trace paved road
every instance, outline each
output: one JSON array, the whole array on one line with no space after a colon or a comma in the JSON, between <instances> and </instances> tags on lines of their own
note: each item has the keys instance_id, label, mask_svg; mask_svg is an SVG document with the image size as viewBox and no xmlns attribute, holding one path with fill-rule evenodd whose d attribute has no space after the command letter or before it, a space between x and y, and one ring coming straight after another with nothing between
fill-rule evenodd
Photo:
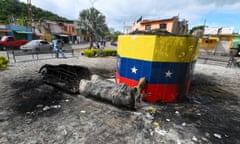
<instances>
[{"instance_id":1,"label":"paved road","mask_svg":"<svg viewBox=\"0 0 240 144\"><path fill-rule=\"evenodd\" d=\"M79 49L88 48L90 45L90 43L83 43L81 44L75 44L71 45L71 48L74 49ZM110 42L107 42L106 44L106 48L111 48L115 49L118 47L110 45Z\"/></svg>"},{"instance_id":2,"label":"paved road","mask_svg":"<svg viewBox=\"0 0 240 144\"><path fill-rule=\"evenodd\" d=\"M15 51L15 52L18 56L15 57L17 63L18 62L22 62L35 60L42 59L51 59L55 58L55 57L54 53L47 53L38 55L34 54L35 55L29 54L25 54L27 53L21 54L23 53L19 50ZM65 56L68 57L77 57L81 56L80 53L81 50L85 48L88 48L90 44L88 43L83 43L79 44L65 44L64 49L65 47ZM15 62L14 57L12 53L13 52L9 52L8 56L6 51L0 51L0 55L7 57L9 57L10 63L10 64L14 64ZM106 48L111 48L115 49L118 47L113 46L112 47L108 41L106 44ZM71 50L73 50L73 54L72 52ZM60 57L61 59L61 54Z\"/></svg>"}]
</instances>

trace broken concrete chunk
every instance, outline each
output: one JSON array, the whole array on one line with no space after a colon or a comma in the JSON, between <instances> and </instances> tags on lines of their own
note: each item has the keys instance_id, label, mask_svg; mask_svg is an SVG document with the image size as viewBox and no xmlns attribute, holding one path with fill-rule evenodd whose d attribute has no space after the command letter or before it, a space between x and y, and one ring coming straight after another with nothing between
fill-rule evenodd
<instances>
[{"instance_id":1,"label":"broken concrete chunk","mask_svg":"<svg viewBox=\"0 0 240 144\"><path fill-rule=\"evenodd\" d=\"M49 106L45 106L43 109L43 111L46 111L50 109L50 107Z\"/></svg>"},{"instance_id":2,"label":"broken concrete chunk","mask_svg":"<svg viewBox=\"0 0 240 144\"><path fill-rule=\"evenodd\" d=\"M167 131L159 129L155 129L155 133L158 133L160 135L165 136L167 132Z\"/></svg>"},{"instance_id":3,"label":"broken concrete chunk","mask_svg":"<svg viewBox=\"0 0 240 144\"><path fill-rule=\"evenodd\" d=\"M222 137L220 134L214 133L214 137L215 137L219 139L223 138Z\"/></svg>"},{"instance_id":4,"label":"broken concrete chunk","mask_svg":"<svg viewBox=\"0 0 240 144\"><path fill-rule=\"evenodd\" d=\"M192 138L192 141L198 142L198 140L194 135Z\"/></svg>"}]
</instances>

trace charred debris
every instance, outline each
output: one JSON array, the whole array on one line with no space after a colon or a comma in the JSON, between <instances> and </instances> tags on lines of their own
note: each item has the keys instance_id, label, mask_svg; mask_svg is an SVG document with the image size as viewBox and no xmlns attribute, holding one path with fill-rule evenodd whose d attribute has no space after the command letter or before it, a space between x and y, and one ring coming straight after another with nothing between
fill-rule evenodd
<instances>
[{"instance_id":1,"label":"charred debris","mask_svg":"<svg viewBox=\"0 0 240 144\"><path fill-rule=\"evenodd\" d=\"M46 64L41 67L39 71L41 74L44 82L61 90L63 90L69 93L79 93L86 97L99 99L110 103L116 106L120 107L124 107L132 109L136 109L137 105L141 103L141 89L146 82L145 77L141 79L138 86L134 88L128 86L124 84L117 84L113 81L104 78L96 74L92 74L88 68L80 66L74 66L62 64L63 65L52 65Z\"/></svg>"}]
</instances>

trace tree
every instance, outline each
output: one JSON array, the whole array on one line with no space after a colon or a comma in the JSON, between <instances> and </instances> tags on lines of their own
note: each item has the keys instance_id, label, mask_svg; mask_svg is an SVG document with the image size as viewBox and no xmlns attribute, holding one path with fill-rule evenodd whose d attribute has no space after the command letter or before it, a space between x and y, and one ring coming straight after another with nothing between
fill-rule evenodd
<instances>
[{"instance_id":1,"label":"tree","mask_svg":"<svg viewBox=\"0 0 240 144\"><path fill-rule=\"evenodd\" d=\"M204 26L202 25L198 26L196 26L191 29L189 33L191 34L196 30L204 30Z\"/></svg>"},{"instance_id":2,"label":"tree","mask_svg":"<svg viewBox=\"0 0 240 144\"><path fill-rule=\"evenodd\" d=\"M11 18L13 18L14 16L15 19L20 21L20 24L22 24L26 25L27 20L28 22L28 5L22 2L19 2L19 0L0 0L0 8L1 6L0 13L0 23L3 24L9 24L10 21L11 23ZM36 7L33 5L32 7L33 17L34 15L33 19L36 20L43 19L61 21L67 21L67 19L59 16L48 11L46 11ZM23 18L26 21L26 22L23 22Z\"/></svg>"},{"instance_id":3,"label":"tree","mask_svg":"<svg viewBox=\"0 0 240 144\"><path fill-rule=\"evenodd\" d=\"M86 9L80 12L79 17L79 24L82 34L91 36L90 37L90 47L94 46L93 45L93 42L99 40L103 39L105 37L105 33L109 31L107 26L105 22L105 17L101 12L94 8L89 8L91 9Z\"/></svg>"},{"instance_id":4,"label":"tree","mask_svg":"<svg viewBox=\"0 0 240 144\"><path fill-rule=\"evenodd\" d=\"M118 36L122 34L120 31L117 31L112 34L112 39L113 41L117 41L118 40Z\"/></svg>"}]
</instances>

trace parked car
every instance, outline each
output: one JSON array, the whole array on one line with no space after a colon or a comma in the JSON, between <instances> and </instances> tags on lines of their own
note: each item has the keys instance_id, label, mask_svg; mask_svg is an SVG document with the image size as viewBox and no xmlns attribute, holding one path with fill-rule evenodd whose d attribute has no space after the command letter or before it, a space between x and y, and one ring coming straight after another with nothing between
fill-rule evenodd
<instances>
[{"instance_id":1,"label":"parked car","mask_svg":"<svg viewBox=\"0 0 240 144\"><path fill-rule=\"evenodd\" d=\"M22 45L26 44L28 41L29 40L16 40L16 38L12 36L3 36L2 38L1 36L0 45L0 50L7 50L9 48L13 48L17 49Z\"/></svg>"},{"instance_id":2,"label":"parked car","mask_svg":"<svg viewBox=\"0 0 240 144\"><path fill-rule=\"evenodd\" d=\"M109 43L113 46L117 46L117 41L112 41Z\"/></svg>"},{"instance_id":3,"label":"parked car","mask_svg":"<svg viewBox=\"0 0 240 144\"><path fill-rule=\"evenodd\" d=\"M42 52L49 52L53 50L51 49L53 49L51 44L48 42L44 40L32 40L26 44L21 46L20 49L25 52L27 51Z\"/></svg>"}]
</instances>

